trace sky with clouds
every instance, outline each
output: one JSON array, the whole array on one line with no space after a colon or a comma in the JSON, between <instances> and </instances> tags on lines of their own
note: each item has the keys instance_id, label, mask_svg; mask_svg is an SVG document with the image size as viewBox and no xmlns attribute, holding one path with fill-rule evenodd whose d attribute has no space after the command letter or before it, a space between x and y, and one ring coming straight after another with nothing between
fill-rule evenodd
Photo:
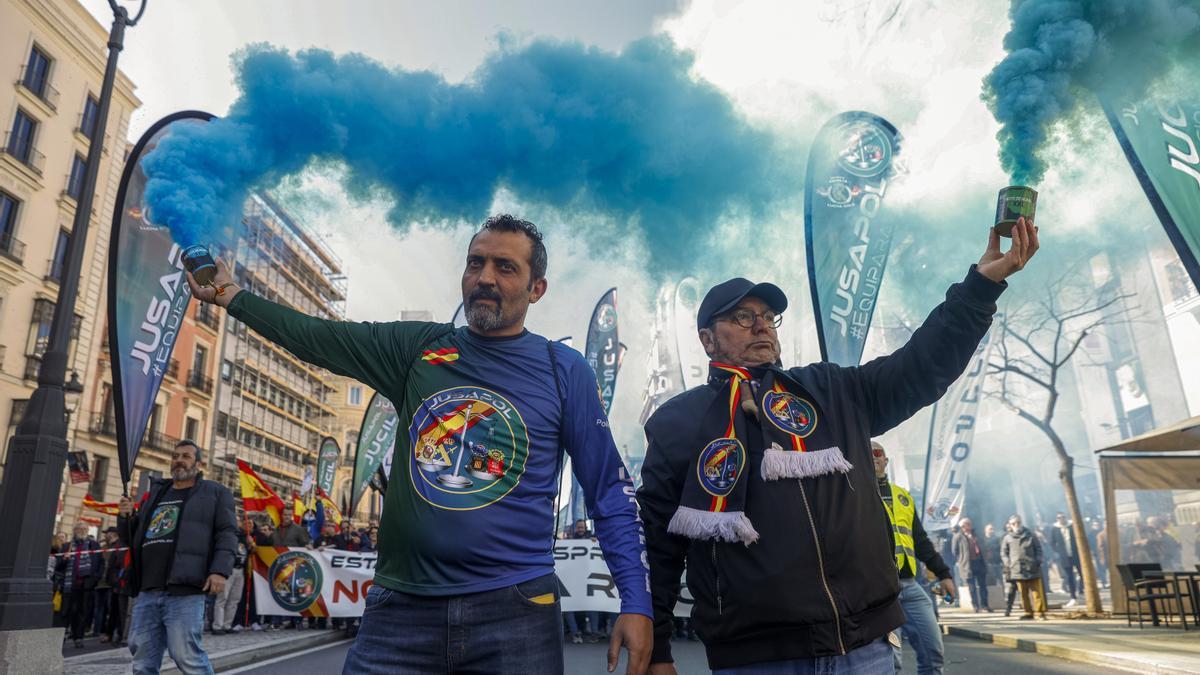
<instances>
[{"instance_id":1,"label":"sky with clouds","mask_svg":"<svg viewBox=\"0 0 1200 675\"><path fill-rule=\"evenodd\" d=\"M128 33L120 67L135 81L144 106L133 119L133 136L172 111L195 108L221 115L237 97L230 67L230 55L248 44L264 42L294 50L315 46L339 53L359 51L395 69L433 71L452 83L467 80L498 47L543 38L572 41L615 52L641 37L664 35L695 58L691 75L720 89L749 124L773 135L778 150L802 161L815 130L832 115L848 109L868 110L887 118L901 130L909 174L889 197L886 206L904 215L896 246L900 251L933 251L928 255L893 258L876 321L918 318L939 300L947 280L959 278L983 250L998 188L1009 183L997 160L996 123L981 99L981 80L1003 55L1001 40L1008 27L1007 2L984 0L948 4L908 0L815 0L808 2L650 1L482 2L245 0L152 1L142 22ZM294 177L287 186L296 214L329 242L346 263L350 285L349 316L361 320L392 320L403 309L428 309L447 321L459 301L458 278L472 224L435 228L417 224L398 235L387 222L388 200L351 200L329 174ZM614 403L613 428L619 444L641 454L640 410L655 291L654 252L612 242L602 247L579 235L585 229L607 227L604 216L565 218L547 205L528 204L502 189L492 208L528 215L546 229L550 247L550 293L530 312L530 329L554 338L572 334L581 346L593 304L609 286L619 286L622 339L629 347ZM1074 122L1080 133L1056 135L1050 148L1057 159L1040 187L1039 222L1060 241L1110 236L1111 213L1139 222L1154 221L1137 184L1097 111L1085 112ZM802 184L795 185L795 196L763 219L729 215L717 228L727 245L697 265L696 275L710 283L735 274L780 283L793 302L782 332L786 364L817 358L803 259ZM106 0L83 0L105 26L110 22ZM1161 229L1138 227L1137 232L1159 244ZM877 331L867 353L881 349Z\"/></svg>"}]
</instances>

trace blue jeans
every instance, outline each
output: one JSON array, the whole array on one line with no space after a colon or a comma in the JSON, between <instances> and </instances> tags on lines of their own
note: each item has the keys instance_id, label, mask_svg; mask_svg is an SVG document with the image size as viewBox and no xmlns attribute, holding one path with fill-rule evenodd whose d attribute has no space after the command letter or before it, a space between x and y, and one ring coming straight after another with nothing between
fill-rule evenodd
<instances>
[{"instance_id":1,"label":"blue jeans","mask_svg":"<svg viewBox=\"0 0 1200 675\"><path fill-rule=\"evenodd\" d=\"M759 663L741 667L713 671L713 675L894 675L895 671L890 647L886 635L878 640L853 650L842 656L819 657Z\"/></svg>"},{"instance_id":2,"label":"blue jeans","mask_svg":"<svg viewBox=\"0 0 1200 675\"><path fill-rule=\"evenodd\" d=\"M205 594L172 596L163 591L145 591L138 595L133 612L129 649L133 656L132 671L134 675L157 675L160 671L164 649L169 653L181 672L186 675L214 673L208 658L201 645L205 606Z\"/></svg>"},{"instance_id":3,"label":"blue jeans","mask_svg":"<svg viewBox=\"0 0 1200 675\"><path fill-rule=\"evenodd\" d=\"M562 631L557 579L553 573L515 585L485 592L456 596L418 596L373 585L367 593L361 628L344 664L343 675L446 672L554 674L563 672Z\"/></svg>"},{"instance_id":4,"label":"blue jeans","mask_svg":"<svg viewBox=\"0 0 1200 675\"><path fill-rule=\"evenodd\" d=\"M917 672L921 675L939 675L943 672L944 648L941 632L934 611L934 605L927 593L914 579L901 579L900 602L906 617L906 622L900 629L902 635L914 649L917 659ZM894 649L894 664L895 672L901 672L901 648L898 642Z\"/></svg>"}]
</instances>

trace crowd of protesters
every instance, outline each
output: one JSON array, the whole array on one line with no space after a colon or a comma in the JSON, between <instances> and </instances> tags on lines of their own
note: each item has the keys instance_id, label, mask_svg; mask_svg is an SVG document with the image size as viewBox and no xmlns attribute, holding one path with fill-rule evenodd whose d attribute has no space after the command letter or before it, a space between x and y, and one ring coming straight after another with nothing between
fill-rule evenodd
<instances>
[{"instance_id":1,"label":"crowd of protesters","mask_svg":"<svg viewBox=\"0 0 1200 675\"><path fill-rule=\"evenodd\" d=\"M72 641L75 647L82 648L84 639L98 637L99 642L113 646L127 646L131 605L126 568L129 563L127 547L120 542L117 527L107 527L97 538L83 522L74 526L71 536L60 532L53 538L46 571L56 595L54 625L66 628L64 639ZM250 556L256 546L298 546L319 549L329 548L357 552L375 552L378 539L378 519L371 518L367 525L357 526L347 517L339 526L327 522L317 540L311 540L307 528L293 524L291 508L284 513L286 527L275 528L269 519L246 518L239 534L233 574L221 592L206 598L205 631L215 635L251 630L302 629L338 629L353 635L358 622L335 618L329 627L324 618L307 620L290 617L260 615L256 609L253 594L246 589L250 581Z\"/></svg>"}]
</instances>

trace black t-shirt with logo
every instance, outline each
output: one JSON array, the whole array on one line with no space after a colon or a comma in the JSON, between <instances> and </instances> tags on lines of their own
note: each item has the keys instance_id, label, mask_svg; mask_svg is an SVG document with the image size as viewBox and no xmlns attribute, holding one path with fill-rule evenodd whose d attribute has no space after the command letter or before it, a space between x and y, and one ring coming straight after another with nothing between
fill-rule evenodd
<instances>
[{"instance_id":1,"label":"black t-shirt with logo","mask_svg":"<svg viewBox=\"0 0 1200 675\"><path fill-rule=\"evenodd\" d=\"M149 519L140 553L141 571L141 591L156 590L166 590L175 595L202 593L200 589L187 586L168 586L175 547L182 510L192 488L178 489L171 487L164 494L148 517Z\"/></svg>"}]
</instances>

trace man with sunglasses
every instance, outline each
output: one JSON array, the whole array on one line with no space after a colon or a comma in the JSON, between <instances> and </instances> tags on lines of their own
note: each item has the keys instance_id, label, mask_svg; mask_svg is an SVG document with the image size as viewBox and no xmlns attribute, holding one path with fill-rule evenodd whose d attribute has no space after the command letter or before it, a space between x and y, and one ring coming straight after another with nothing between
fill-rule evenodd
<instances>
[{"instance_id":1,"label":"man with sunglasses","mask_svg":"<svg viewBox=\"0 0 1200 675\"><path fill-rule=\"evenodd\" d=\"M639 497L650 565L655 638L651 659L652 674L675 673L670 647L673 614L685 564L694 626L705 645L710 668L718 673L894 673L889 633L904 623L892 530L878 491L869 442L939 398L965 368L989 327L1007 277L1023 268L1039 247L1035 227L1022 219L1014 229L1011 248L1004 253L994 229L984 254L899 351L853 368L824 362L784 370L776 330L789 302L776 285L733 278L712 288L701 302L697 318L699 338L711 360L708 383L672 398L645 423L648 445Z\"/></svg>"}]
</instances>

